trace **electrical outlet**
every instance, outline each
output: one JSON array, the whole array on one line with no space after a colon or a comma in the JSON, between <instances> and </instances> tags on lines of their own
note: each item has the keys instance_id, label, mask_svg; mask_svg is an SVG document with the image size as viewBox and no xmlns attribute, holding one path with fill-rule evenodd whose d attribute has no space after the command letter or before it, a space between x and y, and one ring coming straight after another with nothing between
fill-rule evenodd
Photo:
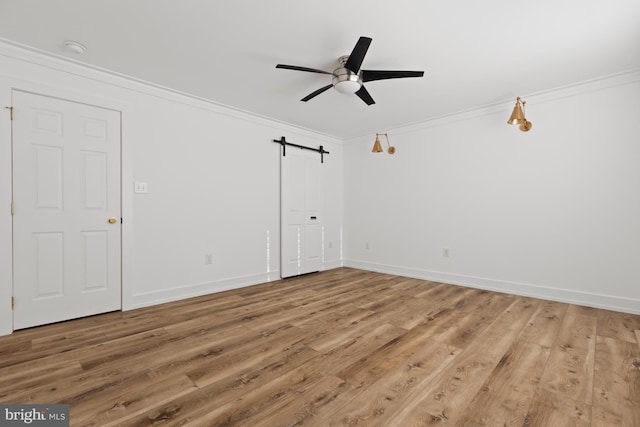
<instances>
[{"instance_id":1,"label":"electrical outlet","mask_svg":"<svg viewBox=\"0 0 640 427\"><path fill-rule=\"evenodd\" d=\"M205 265L211 265L213 263L212 254L205 254Z\"/></svg>"},{"instance_id":2,"label":"electrical outlet","mask_svg":"<svg viewBox=\"0 0 640 427\"><path fill-rule=\"evenodd\" d=\"M449 257L450 255L449 249L447 248L443 248L442 255L444 257Z\"/></svg>"},{"instance_id":3,"label":"electrical outlet","mask_svg":"<svg viewBox=\"0 0 640 427\"><path fill-rule=\"evenodd\" d=\"M367 250L371 249L370 248L369 242L365 242L365 249Z\"/></svg>"}]
</instances>

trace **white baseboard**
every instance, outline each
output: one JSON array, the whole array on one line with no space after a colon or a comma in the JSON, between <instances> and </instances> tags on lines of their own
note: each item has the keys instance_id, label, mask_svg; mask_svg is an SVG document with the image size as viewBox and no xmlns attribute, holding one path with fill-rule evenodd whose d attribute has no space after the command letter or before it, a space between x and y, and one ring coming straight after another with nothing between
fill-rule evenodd
<instances>
[{"instance_id":1,"label":"white baseboard","mask_svg":"<svg viewBox=\"0 0 640 427\"><path fill-rule=\"evenodd\" d=\"M231 278L210 282L199 283L174 287L174 288L135 294L130 299L130 303L123 307L123 311L164 303L235 289L275 281L281 279L279 269L278 271L268 272ZM338 260L328 261L323 264L323 270L328 270L342 267L342 261Z\"/></svg>"},{"instance_id":2,"label":"white baseboard","mask_svg":"<svg viewBox=\"0 0 640 427\"><path fill-rule=\"evenodd\" d=\"M325 261L323 264L323 271L325 270L329 270L342 267L343 265L342 261L340 260L336 260L332 261Z\"/></svg>"},{"instance_id":3,"label":"white baseboard","mask_svg":"<svg viewBox=\"0 0 640 427\"><path fill-rule=\"evenodd\" d=\"M629 298L557 288L470 276L390 265L345 259L343 263L345 267L349 267L408 277L474 288L542 299L616 311L634 314L640 314L640 300Z\"/></svg>"},{"instance_id":4,"label":"white baseboard","mask_svg":"<svg viewBox=\"0 0 640 427\"><path fill-rule=\"evenodd\" d=\"M144 293L134 294L131 299L131 303L128 307L123 307L123 311L175 301L183 299L205 295L235 289L278 280L281 278L278 270L274 272L261 273L224 279L216 281L192 284L166 289Z\"/></svg>"}]
</instances>

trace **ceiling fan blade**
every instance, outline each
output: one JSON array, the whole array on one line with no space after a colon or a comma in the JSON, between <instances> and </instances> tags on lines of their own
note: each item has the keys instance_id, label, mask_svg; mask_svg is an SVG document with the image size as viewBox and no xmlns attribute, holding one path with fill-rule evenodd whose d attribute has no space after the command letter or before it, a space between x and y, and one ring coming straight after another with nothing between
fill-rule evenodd
<instances>
[{"instance_id":1,"label":"ceiling fan blade","mask_svg":"<svg viewBox=\"0 0 640 427\"><path fill-rule=\"evenodd\" d=\"M425 71L400 71L378 70L362 70L362 81L365 82L387 79L405 78L414 77L423 77Z\"/></svg>"},{"instance_id":2,"label":"ceiling fan blade","mask_svg":"<svg viewBox=\"0 0 640 427\"><path fill-rule=\"evenodd\" d=\"M375 102L369 93L364 86L361 86L361 87L355 94L360 98L368 105L376 104L375 103Z\"/></svg>"},{"instance_id":3,"label":"ceiling fan blade","mask_svg":"<svg viewBox=\"0 0 640 427\"><path fill-rule=\"evenodd\" d=\"M349 57L344 67L356 74L359 72L362 63L369 47L371 43L372 39L367 37L360 37Z\"/></svg>"},{"instance_id":4,"label":"ceiling fan blade","mask_svg":"<svg viewBox=\"0 0 640 427\"><path fill-rule=\"evenodd\" d=\"M301 71L318 73L323 74L331 74L333 73L322 70L305 67L289 65L282 64L278 64L277 63L276 68L287 69Z\"/></svg>"},{"instance_id":5,"label":"ceiling fan blade","mask_svg":"<svg viewBox=\"0 0 640 427\"><path fill-rule=\"evenodd\" d=\"M303 98L301 101L306 102L320 94L333 87L333 84L330 84L317 90Z\"/></svg>"}]
</instances>

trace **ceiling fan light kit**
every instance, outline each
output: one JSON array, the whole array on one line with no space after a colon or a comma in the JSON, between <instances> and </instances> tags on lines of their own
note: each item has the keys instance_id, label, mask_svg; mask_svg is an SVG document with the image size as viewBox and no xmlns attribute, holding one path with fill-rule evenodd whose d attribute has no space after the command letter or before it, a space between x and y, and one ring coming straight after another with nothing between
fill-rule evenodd
<instances>
[{"instance_id":1,"label":"ceiling fan light kit","mask_svg":"<svg viewBox=\"0 0 640 427\"><path fill-rule=\"evenodd\" d=\"M376 104L375 102L365 87L363 83L377 80L416 77L423 77L424 71L402 71L380 70L361 70L360 68L371 43L372 39L368 37L360 37L350 55L342 56L338 58L339 67L332 72L306 67L282 64L277 64L276 68L286 69L332 75L332 82L301 99L301 101L306 102L331 88L335 88L339 92L345 94L354 94L368 105Z\"/></svg>"},{"instance_id":2,"label":"ceiling fan light kit","mask_svg":"<svg viewBox=\"0 0 640 427\"><path fill-rule=\"evenodd\" d=\"M524 132L528 132L532 127L532 123L526 119L525 114L525 107L526 101L522 101L520 97L517 97L515 106L511 115L507 123L512 125L517 124L519 125L519 129Z\"/></svg>"},{"instance_id":3,"label":"ceiling fan light kit","mask_svg":"<svg viewBox=\"0 0 640 427\"><path fill-rule=\"evenodd\" d=\"M344 94L354 94L361 88L363 83L360 75L355 73L344 67L344 66L348 59L348 56L343 56L338 59L338 61L343 67L333 70L332 85L337 91Z\"/></svg>"}]
</instances>

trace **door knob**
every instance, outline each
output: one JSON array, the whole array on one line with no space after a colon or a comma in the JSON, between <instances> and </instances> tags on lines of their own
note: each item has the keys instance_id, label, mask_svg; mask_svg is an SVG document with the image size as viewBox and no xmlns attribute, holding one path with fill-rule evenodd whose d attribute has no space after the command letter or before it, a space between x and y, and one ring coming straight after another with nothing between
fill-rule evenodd
<instances>
[{"instance_id":1,"label":"door knob","mask_svg":"<svg viewBox=\"0 0 640 427\"><path fill-rule=\"evenodd\" d=\"M111 224L115 224L117 221L118 220L114 217L110 217L108 220L109 223Z\"/></svg>"}]
</instances>

